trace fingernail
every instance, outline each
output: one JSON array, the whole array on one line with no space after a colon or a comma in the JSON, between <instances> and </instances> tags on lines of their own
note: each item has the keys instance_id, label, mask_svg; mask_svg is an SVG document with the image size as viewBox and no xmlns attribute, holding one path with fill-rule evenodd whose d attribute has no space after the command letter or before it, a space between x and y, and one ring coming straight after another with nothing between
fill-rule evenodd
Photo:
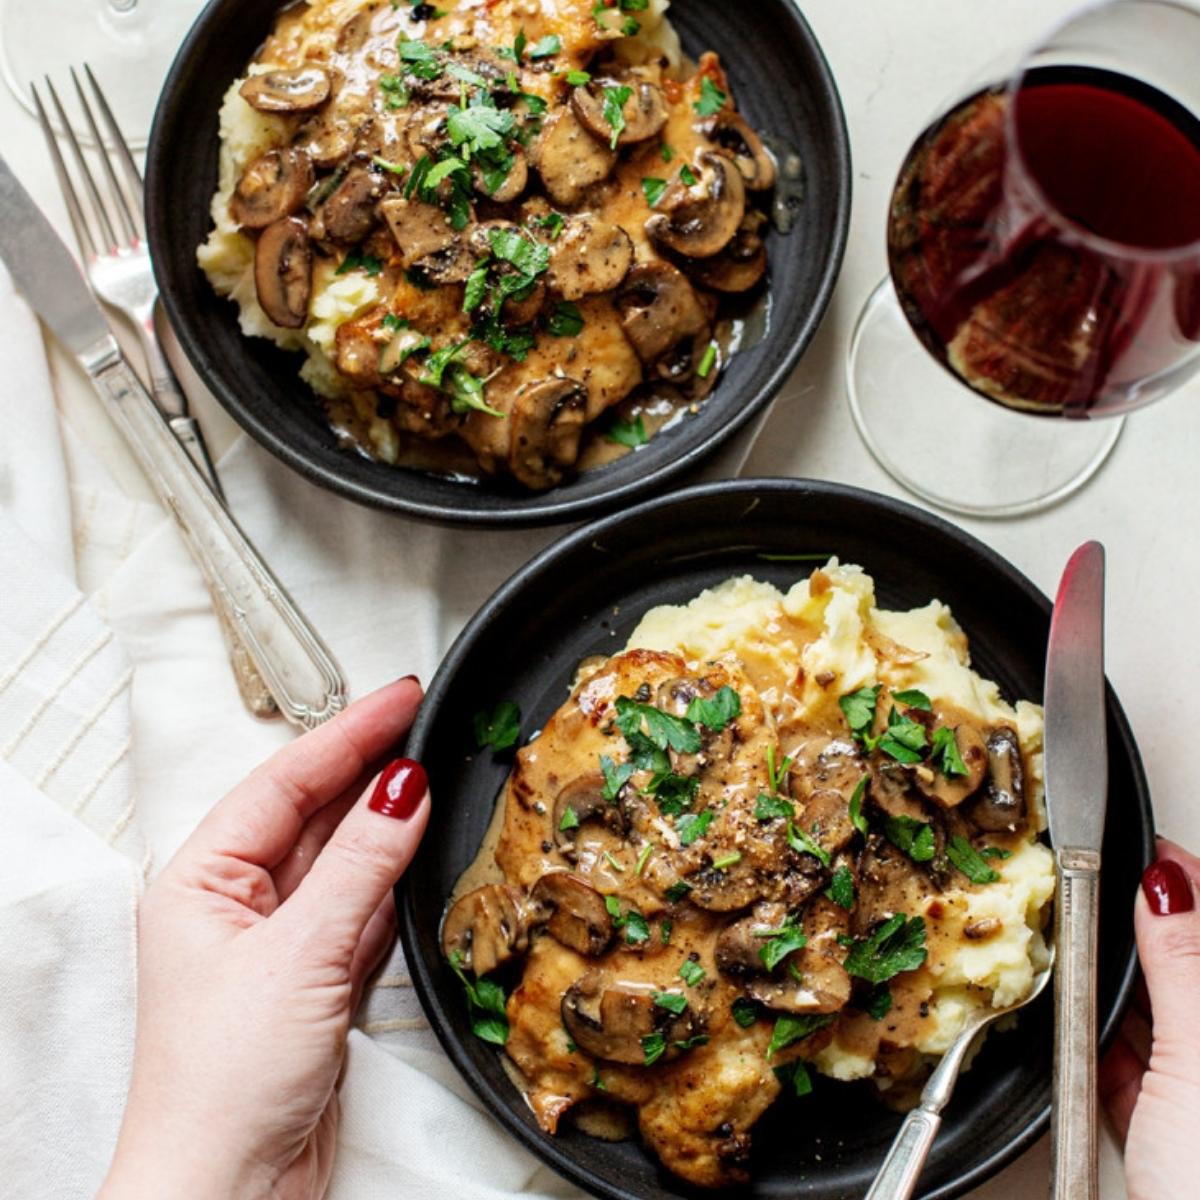
<instances>
[{"instance_id":1,"label":"fingernail","mask_svg":"<svg viewBox=\"0 0 1200 1200\"><path fill-rule=\"evenodd\" d=\"M1142 876L1142 888L1152 912L1159 916L1172 915L1192 911L1194 907L1193 891L1188 877L1179 864L1172 860L1164 859L1152 863Z\"/></svg>"},{"instance_id":2,"label":"fingernail","mask_svg":"<svg viewBox=\"0 0 1200 1200\"><path fill-rule=\"evenodd\" d=\"M420 763L404 757L394 761L383 770L369 801L369 809L388 817L404 820L412 816L428 789L427 775Z\"/></svg>"},{"instance_id":3,"label":"fingernail","mask_svg":"<svg viewBox=\"0 0 1200 1200\"><path fill-rule=\"evenodd\" d=\"M420 681L418 676L414 674L410 674L400 678L399 682L407 682L405 681L413 682L420 686Z\"/></svg>"}]
</instances>

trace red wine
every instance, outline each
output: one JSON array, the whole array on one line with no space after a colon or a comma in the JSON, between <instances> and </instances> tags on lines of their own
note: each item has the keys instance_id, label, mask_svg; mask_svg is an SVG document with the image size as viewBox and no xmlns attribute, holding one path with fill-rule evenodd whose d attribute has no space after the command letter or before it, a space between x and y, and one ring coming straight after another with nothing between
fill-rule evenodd
<instances>
[{"instance_id":1,"label":"red wine","mask_svg":"<svg viewBox=\"0 0 1200 1200\"><path fill-rule=\"evenodd\" d=\"M919 138L903 165L892 199L888 240L890 267L906 316L931 353L983 396L1040 413L1079 415L1132 406L1160 395L1200 341L1200 252L1182 256L1168 253L1200 242L1200 119L1161 91L1128 76L1092 68L1060 67L1031 70L1015 97L998 87L971 96ZM1020 154L1007 143L1015 129Z\"/></svg>"}]
</instances>

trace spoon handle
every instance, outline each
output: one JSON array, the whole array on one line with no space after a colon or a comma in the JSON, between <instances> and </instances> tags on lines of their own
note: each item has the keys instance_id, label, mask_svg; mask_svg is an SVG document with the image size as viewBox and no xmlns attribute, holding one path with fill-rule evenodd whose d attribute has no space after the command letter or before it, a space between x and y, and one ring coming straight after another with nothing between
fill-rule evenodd
<instances>
[{"instance_id":1,"label":"spoon handle","mask_svg":"<svg viewBox=\"0 0 1200 1200\"><path fill-rule=\"evenodd\" d=\"M868 1192L865 1200L908 1200L913 1194L941 1122L941 1114L919 1106L908 1114Z\"/></svg>"},{"instance_id":2,"label":"spoon handle","mask_svg":"<svg viewBox=\"0 0 1200 1200\"><path fill-rule=\"evenodd\" d=\"M1059 893L1056 907L1058 962L1055 978L1055 1048L1053 1093L1051 1197L1055 1200L1096 1200L1098 1193L1098 1166L1096 1052L1097 1025L1096 998L1097 923L1099 892L1099 856L1096 852L1066 848L1058 851Z\"/></svg>"}]
</instances>

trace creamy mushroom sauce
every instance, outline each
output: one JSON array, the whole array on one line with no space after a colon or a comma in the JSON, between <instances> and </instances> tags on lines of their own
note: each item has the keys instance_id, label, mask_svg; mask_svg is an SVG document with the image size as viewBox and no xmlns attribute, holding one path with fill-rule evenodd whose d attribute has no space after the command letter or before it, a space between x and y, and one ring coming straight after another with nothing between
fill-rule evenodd
<instances>
[{"instance_id":1,"label":"creamy mushroom sauce","mask_svg":"<svg viewBox=\"0 0 1200 1200\"><path fill-rule=\"evenodd\" d=\"M284 10L240 87L240 98L267 133L216 205L217 231L199 257L217 288L242 303L244 324L327 359L308 375L342 444L386 461L465 478L502 474L533 490L553 487L574 470L598 466L629 448L606 438L612 421L640 422L647 437L696 409L713 386L731 349L730 302L760 290L766 269L764 236L777 173L774 157L736 111L734 93L715 53L705 53L693 67L681 62L659 0L637 9L572 0L443 0L443 6L355 0L316 0ZM246 319L249 287L222 260L230 220L241 238L253 240L254 320ZM331 319L333 284L361 273L368 287ZM799 167L788 158L782 191L792 196Z\"/></svg>"},{"instance_id":2,"label":"creamy mushroom sauce","mask_svg":"<svg viewBox=\"0 0 1200 1200\"><path fill-rule=\"evenodd\" d=\"M775 1073L800 1060L839 1075L833 1058L866 1061L878 1093L895 1108L910 1105L937 1057L927 1051L942 972L1002 933L999 920L972 915L984 892L1008 883L969 881L946 856L948 839L960 837L998 866L1006 853L1043 853L1038 762L1017 731L1041 730L1038 710L1024 705L1020 718L999 699L966 706L932 688L931 711L898 704L931 741L938 729L952 730L964 773L937 769L928 755L908 766L854 738L841 702L843 678L831 670L810 680L796 662L820 658L848 625L846 614L829 617L828 595L856 585L835 565L814 573L798 603L761 609L762 596L746 590L725 596L731 623L743 622L743 659L726 653L704 661L644 646L670 627L685 641L688 608L654 610L634 635L635 648L582 662L568 699L520 751L478 855L454 890L443 922L443 952L480 976L496 970L516 983L507 1002L506 1066L544 1129L552 1133L569 1113L594 1136L620 1137L634 1125L668 1169L694 1184L718 1188L747 1180L751 1127L789 1083ZM621 696L682 718L694 699L728 698L735 691L738 711L719 730L692 723L702 740L698 753L669 750L670 771L697 782L685 813L712 815L703 834L684 846L680 811L657 795L650 769L635 769L608 802L602 766L617 770L634 752L616 717ZM852 940L866 938L897 913L923 919L925 962L885 981L892 1000L886 1014L869 1015L872 988L843 967ZM902 646L870 622L852 647L884 686L867 737L883 735L906 672L932 671L936 655ZM937 851L917 863L883 834L890 817L928 824ZM767 970L764 934L791 923L808 939ZM784 800L829 863L797 843L784 816L763 817L762 796ZM818 1027L772 1052L779 1023L796 1017ZM828 890L839 869L854 882L853 904L835 903ZM695 600L695 627L720 631L724 616ZM862 779L866 836L856 825L850 803ZM756 1019L743 1026L733 1013L749 1000ZM951 654L966 659L965 639L950 631ZM975 985L971 1003L989 1004L989 990ZM1043 921L1041 891L1028 920Z\"/></svg>"}]
</instances>

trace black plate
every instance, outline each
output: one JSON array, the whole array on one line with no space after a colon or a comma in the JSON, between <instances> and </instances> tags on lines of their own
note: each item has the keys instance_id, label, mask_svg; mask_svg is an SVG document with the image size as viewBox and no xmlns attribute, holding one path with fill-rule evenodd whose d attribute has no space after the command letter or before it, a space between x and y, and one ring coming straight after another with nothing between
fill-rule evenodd
<instances>
[{"instance_id":1,"label":"black plate","mask_svg":"<svg viewBox=\"0 0 1200 1200\"><path fill-rule=\"evenodd\" d=\"M829 299L841 263L850 211L850 163L848 138L838 93L818 43L792 0L758 0L746 5L723 0L681 0L670 12L689 53L717 47L730 74L739 105L751 124L797 149L803 161L806 194L791 234L768 237L772 306L770 333L761 343L736 356L699 412L635 453L544 494L528 493L509 482L463 483L376 463L338 447L314 397L296 375L302 359L239 332L234 303L217 297L196 265L194 252L210 231L209 209L217 178L217 115L223 94L258 49L281 5L279 0L211 0L189 34L166 80L150 139L146 185L147 228L157 278L170 320L195 370L239 423L270 451L313 481L365 504L455 524L523 526L588 519L649 494L701 462L775 396L815 332Z\"/></svg>"},{"instance_id":2,"label":"black plate","mask_svg":"<svg viewBox=\"0 0 1200 1200\"><path fill-rule=\"evenodd\" d=\"M1011 698L1041 699L1050 603L1022 574L979 542L949 524L906 504L856 489L807 481L751 480L692 488L580 529L559 541L515 574L470 622L438 670L410 738L410 753L425 763L432 782L435 818L398 895L403 943L414 982L431 1024L455 1064L495 1115L539 1157L577 1184L612 1200L658 1200L697 1194L667 1175L638 1142L606 1144L569 1129L553 1139L541 1132L493 1050L469 1031L461 986L438 958L438 929L443 900L476 852L512 758L473 752L472 716L480 708L507 697L520 703L524 736L539 728L565 698L576 664L587 655L617 651L648 607L681 602L733 574L748 573L786 587L812 565L765 562L762 554L829 553L862 565L874 576L881 608L909 608L937 597L948 603L970 638L973 665ZM977 1185L1029 1146L1048 1127L1052 1010L1048 994L1022 1015L1018 1032L994 1035L960 1082L922 1179L923 1197L947 1200ZM740 1196L842 1200L863 1195L900 1122L858 1086L817 1078L813 1097L778 1102L754 1130L753 1183ZM1099 1009L1104 1039L1111 1037L1129 997L1135 966L1131 900L1154 846L1149 794L1132 734L1116 697L1108 692L1110 803L1103 856Z\"/></svg>"}]
</instances>

